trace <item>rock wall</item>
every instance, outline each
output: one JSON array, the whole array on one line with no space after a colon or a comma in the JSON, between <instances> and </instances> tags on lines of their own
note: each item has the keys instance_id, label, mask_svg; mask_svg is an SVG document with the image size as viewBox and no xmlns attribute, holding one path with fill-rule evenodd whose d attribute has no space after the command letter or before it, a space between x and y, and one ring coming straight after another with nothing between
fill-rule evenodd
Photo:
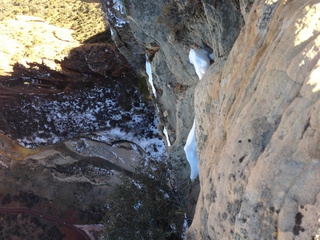
<instances>
[{"instance_id":1,"label":"rock wall","mask_svg":"<svg viewBox=\"0 0 320 240\"><path fill-rule=\"evenodd\" d=\"M175 169L179 170L179 175L184 181L189 175L189 167L183 149L188 133L192 126L194 117L193 103L194 87L199 80L188 58L189 47L203 47L214 52L216 56L224 56L231 48L239 32L243 22L240 10L233 1L229 0L224 2L208 3L204 1L166 1L162 0L154 2L150 0L141 2L137 0L123 1L103 1L112 32L112 36L119 50L140 73L145 74L145 63L146 55L152 60L153 78L154 84L158 94L155 100L158 107L158 116L161 121L159 128L161 133L164 127L168 130L171 145L168 149ZM218 38L214 35L216 31Z\"/></svg>"},{"instance_id":2,"label":"rock wall","mask_svg":"<svg viewBox=\"0 0 320 240\"><path fill-rule=\"evenodd\" d=\"M207 142L199 142L201 191L193 224L189 231L190 239L198 238L223 239L319 239L319 226L320 188L319 115L319 30L319 1L306 1L302 4L298 1L255 1L251 11L245 18L246 23L226 60L219 58L196 88L195 99L196 121L198 125L198 140L207 135Z\"/></svg>"},{"instance_id":3,"label":"rock wall","mask_svg":"<svg viewBox=\"0 0 320 240\"><path fill-rule=\"evenodd\" d=\"M140 64L136 65L137 69L143 69L143 54L147 53L152 61L154 83L158 93L159 116L165 126L170 129L172 145L168 150L175 167L180 170L182 178L190 175L183 151L183 146L195 115L196 121L201 190L199 196L193 222L187 233L187 239L319 239L320 231L319 219L320 199L320 137L319 106L320 46L319 33L320 1L255 0L225 1L151 1L128 0L123 2L123 11L118 11L114 5L119 2L105 1L106 8L110 9L108 16L116 42L128 56L140 56ZM202 47L213 51L217 57L200 83L198 81L192 66L188 61L188 50L192 47ZM117 18L124 19L123 25L117 27ZM140 52L131 51L138 48ZM161 115L165 111L170 114Z\"/></svg>"}]
</instances>

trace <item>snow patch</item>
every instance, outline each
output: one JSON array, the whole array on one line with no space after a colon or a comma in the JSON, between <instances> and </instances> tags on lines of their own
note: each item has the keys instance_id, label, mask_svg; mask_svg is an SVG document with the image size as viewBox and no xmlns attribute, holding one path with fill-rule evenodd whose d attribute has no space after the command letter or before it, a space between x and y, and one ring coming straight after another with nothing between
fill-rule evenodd
<instances>
[{"instance_id":1,"label":"snow patch","mask_svg":"<svg viewBox=\"0 0 320 240\"><path fill-rule=\"evenodd\" d=\"M139 200L134 206L134 208L137 212L142 205L142 202Z\"/></svg>"},{"instance_id":2,"label":"snow patch","mask_svg":"<svg viewBox=\"0 0 320 240\"><path fill-rule=\"evenodd\" d=\"M60 141L61 139L54 134L52 133L50 137L39 137L40 134L39 133L35 133L31 136L22 138L23 139L17 139L18 143L24 147L27 148L34 148L34 146L44 145L50 143L50 144L54 144Z\"/></svg>"},{"instance_id":3,"label":"snow patch","mask_svg":"<svg viewBox=\"0 0 320 240\"><path fill-rule=\"evenodd\" d=\"M188 135L188 136L184 149L186 156L191 168L190 178L193 182L196 179L199 174L198 163L199 161L196 150L196 134L195 121L194 119L193 125ZM196 73L198 76L200 81L202 79L210 65L210 59L214 61L214 55L213 53L209 54L206 50L202 49L191 49L189 52L189 59L190 63L194 65Z\"/></svg>"},{"instance_id":4,"label":"snow patch","mask_svg":"<svg viewBox=\"0 0 320 240\"><path fill-rule=\"evenodd\" d=\"M157 97L156 90L154 86L153 81L152 73L151 64L149 60L148 56L146 56L146 72L148 75L148 80L152 88L153 95L154 95L156 99Z\"/></svg>"},{"instance_id":5,"label":"snow patch","mask_svg":"<svg viewBox=\"0 0 320 240\"><path fill-rule=\"evenodd\" d=\"M189 133L184 149L186 156L191 168L190 178L193 182L197 177L199 173L198 164L198 162L199 162L196 150L196 137L195 120Z\"/></svg>"},{"instance_id":6,"label":"snow patch","mask_svg":"<svg viewBox=\"0 0 320 240\"><path fill-rule=\"evenodd\" d=\"M189 59L190 63L194 65L197 76L198 75L199 79L200 81L209 67L210 65L209 53L206 50L202 49L191 49L189 52Z\"/></svg>"},{"instance_id":7,"label":"snow patch","mask_svg":"<svg viewBox=\"0 0 320 240\"><path fill-rule=\"evenodd\" d=\"M167 130L164 126L163 133L165 135L167 142L167 144L170 148L171 144L168 134Z\"/></svg>"},{"instance_id":8,"label":"snow patch","mask_svg":"<svg viewBox=\"0 0 320 240\"><path fill-rule=\"evenodd\" d=\"M150 138L145 136L135 136L133 133L129 132L125 132L120 129L121 128L116 127L115 128L97 133L96 134L96 135L93 139L100 141L104 141L109 143L116 140L123 140L133 142L141 147L146 152L148 156L145 157L149 156L153 159L158 160L160 161L163 157L166 157L166 151L164 143L162 139L160 138L154 137ZM157 130L155 126L148 126L155 128L154 131L158 131Z\"/></svg>"}]
</instances>

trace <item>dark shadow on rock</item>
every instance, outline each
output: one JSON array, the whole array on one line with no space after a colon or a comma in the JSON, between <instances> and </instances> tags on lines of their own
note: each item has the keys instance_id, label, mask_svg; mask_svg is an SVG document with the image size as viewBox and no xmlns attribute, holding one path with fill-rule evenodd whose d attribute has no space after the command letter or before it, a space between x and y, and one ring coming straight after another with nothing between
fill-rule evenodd
<instances>
[{"instance_id":1,"label":"dark shadow on rock","mask_svg":"<svg viewBox=\"0 0 320 240\"><path fill-rule=\"evenodd\" d=\"M98 130L118 128L120 130L137 136L141 134L146 136L155 134L145 127L154 122L154 110L151 105L142 101L142 97L138 90L138 84L139 78L135 72L114 45L106 43L85 44L70 51L69 56L60 62L62 70L56 71L43 64L35 63L29 63L27 67L17 63L11 76L0 76L0 132L10 136L24 146L30 148L54 143Z\"/></svg>"},{"instance_id":2,"label":"dark shadow on rock","mask_svg":"<svg viewBox=\"0 0 320 240\"><path fill-rule=\"evenodd\" d=\"M88 43L92 44L95 43L111 43L113 42L111 37L111 33L109 27L107 27L106 31L102 32L90 37L91 38L86 39L83 43L87 44Z\"/></svg>"},{"instance_id":3,"label":"dark shadow on rock","mask_svg":"<svg viewBox=\"0 0 320 240\"><path fill-rule=\"evenodd\" d=\"M50 69L49 67L43 64L35 63L28 63L28 67L18 63L13 66L13 72L11 76L0 76L0 99L13 98L17 95L26 94L34 95L41 94L39 95L48 94L56 94L61 92L70 91L74 90L80 87L81 89L81 81L78 80L67 74Z\"/></svg>"}]
</instances>

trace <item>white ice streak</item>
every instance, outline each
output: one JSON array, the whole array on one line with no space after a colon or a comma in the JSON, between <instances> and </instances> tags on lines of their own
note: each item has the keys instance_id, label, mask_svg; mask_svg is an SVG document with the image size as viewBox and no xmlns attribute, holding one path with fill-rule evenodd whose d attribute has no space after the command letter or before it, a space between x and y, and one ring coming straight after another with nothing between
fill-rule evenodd
<instances>
[{"instance_id":1,"label":"white ice streak","mask_svg":"<svg viewBox=\"0 0 320 240\"><path fill-rule=\"evenodd\" d=\"M151 64L148 58L148 56L146 56L146 72L148 75L148 80L152 88L152 91L155 97L156 99L157 97L156 90L154 86L153 81L152 73Z\"/></svg>"},{"instance_id":2,"label":"white ice streak","mask_svg":"<svg viewBox=\"0 0 320 240\"><path fill-rule=\"evenodd\" d=\"M167 142L167 144L170 148L171 144L168 134L167 130L164 126L163 133L165 135Z\"/></svg>"},{"instance_id":3,"label":"white ice streak","mask_svg":"<svg viewBox=\"0 0 320 240\"><path fill-rule=\"evenodd\" d=\"M201 80L205 73L208 68L209 68L210 64L209 54L206 50L202 49L191 49L189 52L189 59L190 63L194 65L197 76L198 74L199 80Z\"/></svg>"},{"instance_id":4,"label":"white ice streak","mask_svg":"<svg viewBox=\"0 0 320 240\"><path fill-rule=\"evenodd\" d=\"M186 143L184 147L184 150L191 169L190 178L193 182L196 179L199 173L198 163L199 161L196 150L196 134L195 121L194 119L193 125L188 135ZM200 81L202 79L210 65L209 53L206 50L202 49L191 49L189 52L189 61L194 65L197 76L198 75ZM213 53L210 57L210 58L214 58Z\"/></svg>"},{"instance_id":5,"label":"white ice streak","mask_svg":"<svg viewBox=\"0 0 320 240\"><path fill-rule=\"evenodd\" d=\"M198 158L196 150L196 137L195 120L189 133L184 149L188 161L191 169L190 178L192 181L196 179L199 173L198 164Z\"/></svg>"},{"instance_id":6,"label":"white ice streak","mask_svg":"<svg viewBox=\"0 0 320 240\"><path fill-rule=\"evenodd\" d=\"M108 9L108 11L107 9L109 15L110 15L114 18L115 22L114 23L116 27L122 27L128 22L120 18L115 15Z\"/></svg>"}]
</instances>

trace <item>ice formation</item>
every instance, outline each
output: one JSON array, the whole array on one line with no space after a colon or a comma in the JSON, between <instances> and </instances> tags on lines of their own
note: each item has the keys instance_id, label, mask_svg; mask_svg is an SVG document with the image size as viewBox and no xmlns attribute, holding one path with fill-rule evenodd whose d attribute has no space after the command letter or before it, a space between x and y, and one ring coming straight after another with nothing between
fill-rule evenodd
<instances>
[{"instance_id":1,"label":"ice formation","mask_svg":"<svg viewBox=\"0 0 320 240\"><path fill-rule=\"evenodd\" d=\"M189 133L184 149L188 161L191 169L190 178L192 181L196 179L199 173L198 164L198 158L196 150L196 137L195 124L195 120Z\"/></svg>"},{"instance_id":2,"label":"ice formation","mask_svg":"<svg viewBox=\"0 0 320 240\"><path fill-rule=\"evenodd\" d=\"M195 121L194 119L193 125L188 135L188 136L184 149L186 156L191 168L190 178L193 182L196 179L199 173L198 164L199 161L196 150L196 132ZM189 61L194 65L196 73L198 76L200 81L202 78L210 65L210 61L209 57L213 60L214 56L213 53L209 54L206 50L202 49L191 49L189 53Z\"/></svg>"},{"instance_id":3,"label":"ice formation","mask_svg":"<svg viewBox=\"0 0 320 240\"><path fill-rule=\"evenodd\" d=\"M199 79L200 81L209 67L210 65L209 53L206 50L202 49L191 49L189 52L189 59L190 63L194 65L197 76L198 75Z\"/></svg>"},{"instance_id":4,"label":"ice formation","mask_svg":"<svg viewBox=\"0 0 320 240\"><path fill-rule=\"evenodd\" d=\"M152 91L155 98L157 98L156 90L153 83L152 71L151 64L147 55L146 56L146 72L148 76L148 80L152 88Z\"/></svg>"}]
</instances>

